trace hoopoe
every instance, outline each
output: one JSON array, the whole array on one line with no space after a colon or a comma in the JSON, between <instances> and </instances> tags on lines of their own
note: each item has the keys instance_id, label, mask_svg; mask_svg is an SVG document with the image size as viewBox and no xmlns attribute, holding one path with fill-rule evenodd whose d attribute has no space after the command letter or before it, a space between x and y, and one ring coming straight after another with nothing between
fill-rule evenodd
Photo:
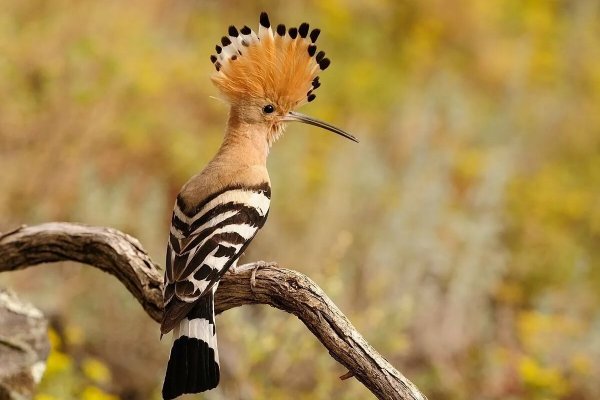
<instances>
[{"instance_id":1,"label":"hoopoe","mask_svg":"<svg viewBox=\"0 0 600 400\"><path fill-rule=\"evenodd\" d=\"M290 29L278 24L274 33L267 14L262 12L257 33L245 26L239 31L232 25L210 58L216 70L211 79L230 106L229 118L223 142L216 155L202 171L187 182L177 197L173 213L167 250L164 294L164 314L161 326L162 335L173 331L173 342L162 392L164 399L172 399L184 393L197 393L215 388L219 384L220 370L215 326L214 297L220 279L229 268L235 267L238 259L265 222L269 211L271 190L266 164L270 146L282 135L286 121L297 121L323 128L355 141L355 137L329 124L293 111L298 107L315 99L314 91L320 86L318 73L329 66L330 61L321 50L318 54L315 43L320 32L319 28L310 31L307 22Z\"/></svg>"}]
</instances>

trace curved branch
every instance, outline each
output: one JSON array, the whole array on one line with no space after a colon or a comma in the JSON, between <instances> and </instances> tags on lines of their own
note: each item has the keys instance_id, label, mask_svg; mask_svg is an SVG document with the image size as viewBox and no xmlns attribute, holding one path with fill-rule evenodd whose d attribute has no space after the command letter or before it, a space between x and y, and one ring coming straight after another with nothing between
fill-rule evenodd
<instances>
[{"instance_id":1,"label":"curved branch","mask_svg":"<svg viewBox=\"0 0 600 400\"><path fill-rule=\"evenodd\" d=\"M220 313L229 309L247 304L267 304L297 316L328 350L332 357L346 367L350 371L341 378L345 379L353 375L380 399L425 400L425 396L406 378L369 345L339 309L313 281L304 275L294 271L278 267L276 263L257 262L238 267L235 272L229 272L222 278L216 296L216 312ZM117 277L140 303L151 318L160 322L162 313L162 274L159 267L153 263L137 239L112 228L94 227L69 223L49 223L30 227L24 226L0 236L0 272L16 270L43 263L69 260L91 265Z\"/></svg>"}]
</instances>

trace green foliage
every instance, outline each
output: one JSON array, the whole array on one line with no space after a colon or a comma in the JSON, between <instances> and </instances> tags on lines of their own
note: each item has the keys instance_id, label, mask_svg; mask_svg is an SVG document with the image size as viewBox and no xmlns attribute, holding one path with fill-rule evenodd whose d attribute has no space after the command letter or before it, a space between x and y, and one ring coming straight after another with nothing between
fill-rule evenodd
<instances>
[{"instance_id":1,"label":"green foliage","mask_svg":"<svg viewBox=\"0 0 600 400\"><path fill-rule=\"evenodd\" d=\"M332 60L317 99L302 111L348 129L362 140L357 146L306 126L289 125L286 136L275 145L269 161L274 193L269 222L248 251L244 259L275 259L312 276L332 297L369 341L431 397L438 399L599 399L600 265L600 9L597 1L478 0L265 2L273 20L291 24L307 21L323 30L319 43ZM208 161L220 143L227 108L212 98L209 56L228 25L256 23L261 8L249 3L218 2L6 0L0 18L0 231L22 223L69 220L116 227L138 237L158 262L163 259L171 206L179 187ZM51 270L26 271L0 278L56 316L55 327L71 326L54 344L38 399L157 399L170 341L158 342L158 329L117 282L96 272L63 264ZM208 399L365 398L368 392L355 380L338 381L344 372L295 318L264 308L245 307L219 316L218 327L224 378L219 389L204 396Z\"/></svg>"}]
</instances>

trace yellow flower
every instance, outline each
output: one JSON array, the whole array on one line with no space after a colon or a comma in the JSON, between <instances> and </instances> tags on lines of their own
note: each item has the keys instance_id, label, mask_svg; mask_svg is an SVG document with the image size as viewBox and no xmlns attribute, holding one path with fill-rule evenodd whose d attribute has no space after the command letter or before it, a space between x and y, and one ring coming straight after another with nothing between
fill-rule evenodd
<instances>
[{"instance_id":1,"label":"yellow flower","mask_svg":"<svg viewBox=\"0 0 600 400\"><path fill-rule=\"evenodd\" d=\"M96 387L92 386L88 386L84 388L81 394L81 400L119 400L118 397L107 393Z\"/></svg>"},{"instance_id":2,"label":"yellow flower","mask_svg":"<svg viewBox=\"0 0 600 400\"><path fill-rule=\"evenodd\" d=\"M556 368L548 367L543 366L534 359L525 355L520 361L519 366L519 372L522 379L525 384L533 388L544 389L557 396L563 395L568 390L568 383Z\"/></svg>"},{"instance_id":3,"label":"yellow flower","mask_svg":"<svg viewBox=\"0 0 600 400\"><path fill-rule=\"evenodd\" d=\"M72 367L73 363L72 359L66 354L56 350L52 350L47 360L46 369L46 374L51 375L51 374L63 372L70 369Z\"/></svg>"},{"instance_id":4,"label":"yellow flower","mask_svg":"<svg viewBox=\"0 0 600 400\"><path fill-rule=\"evenodd\" d=\"M109 369L100 361L96 359L92 358L86 358L82 364L82 369L85 375L90 379L95 382L104 384L109 382L111 378L111 374Z\"/></svg>"},{"instance_id":5,"label":"yellow flower","mask_svg":"<svg viewBox=\"0 0 600 400\"><path fill-rule=\"evenodd\" d=\"M60 337L56 331L54 329L50 328L48 331L48 337L51 347L51 349L58 349L62 345L62 341Z\"/></svg>"}]
</instances>

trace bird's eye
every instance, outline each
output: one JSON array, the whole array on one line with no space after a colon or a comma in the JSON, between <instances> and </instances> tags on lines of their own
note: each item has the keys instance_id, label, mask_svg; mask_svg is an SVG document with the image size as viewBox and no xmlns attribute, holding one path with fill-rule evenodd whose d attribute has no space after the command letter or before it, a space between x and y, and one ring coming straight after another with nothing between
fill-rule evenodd
<instances>
[{"instance_id":1,"label":"bird's eye","mask_svg":"<svg viewBox=\"0 0 600 400\"><path fill-rule=\"evenodd\" d=\"M274 106L270 104L267 105L263 107L263 112L267 114L273 113L275 110Z\"/></svg>"}]
</instances>

